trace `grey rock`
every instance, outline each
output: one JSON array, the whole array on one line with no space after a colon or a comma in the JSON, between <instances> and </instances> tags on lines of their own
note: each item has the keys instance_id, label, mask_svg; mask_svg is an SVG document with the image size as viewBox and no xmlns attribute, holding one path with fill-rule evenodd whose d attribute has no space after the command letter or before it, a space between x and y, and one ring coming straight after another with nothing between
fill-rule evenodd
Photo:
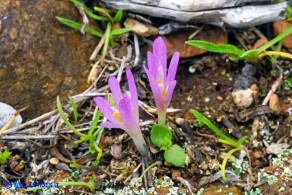
<instances>
[{"instance_id":1,"label":"grey rock","mask_svg":"<svg viewBox=\"0 0 292 195\"><path fill-rule=\"evenodd\" d=\"M0 128L1 128L7 124L16 111L14 108L7 104L0 102ZM11 126L9 126L11 127L9 128L14 127L22 123L22 118L19 114L15 119Z\"/></svg>"}]
</instances>

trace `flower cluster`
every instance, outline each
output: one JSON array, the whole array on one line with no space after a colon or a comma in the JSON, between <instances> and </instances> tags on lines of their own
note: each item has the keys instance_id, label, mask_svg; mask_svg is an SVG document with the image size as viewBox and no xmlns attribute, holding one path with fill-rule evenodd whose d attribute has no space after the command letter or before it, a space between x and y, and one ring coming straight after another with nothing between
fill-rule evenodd
<instances>
[{"instance_id":1,"label":"flower cluster","mask_svg":"<svg viewBox=\"0 0 292 195\"><path fill-rule=\"evenodd\" d=\"M129 90L122 94L119 82L114 76L110 77L108 83L111 90L113 99L115 103L116 107L112 107L107 101L100 97L93 98L103 115L108 119L101 125L107 128L119 128L125 130L133 140L138 150L143 157L148 156L148 150L139 125L139 117L138 98L137 91L133 75L130 69L126 69L126 74L128 82ZM166 46L162 38L160 37L154 41L153 48L153 52L148 52L148 69L145 65L144 68L148 77L157 108L158 116L158 123L165 126L166 112L168 106L169 106L176 83L175 77L177 70L179 58L179 52L175 52L172 58L167 72L167 57Z\"/></svg>"},{"instance_id":2,"label":"flower cluster","mask_svg":"<svg viewBox=\"0 0 292 195\"><path fill-rule=\"evenodd\" d=\"M175 75L176 75L179 59L179 52L175 52L170 62L169 68L167 71L167 55L166 46L162 38L160 37L154 41L153 48L153 52L148 52L147 56L148 64L148 68L144 67L145 70L148 77L151 88L155 101L157 109L158 115L158 123L163 125L165 124L166 110L170 103L176 84Z\"/></svg>"},{"instance_id":3,"label":"flower cluster","mask_svg":"<svg viewBox=\"0 0 292 195\"><path fill-rule=\"evenodd\" d=\"M112 93L112 96L116 106L116 108L110 106L110 105L107 101L100 97L93 98L95 102L101 111L108 121L102 123L102 126L109 128L119 128L125 130L130 136L133 140L137 148L142 156L148 156L148 150L144 139L140 129L139 123L139 119L138 100L137 91L133 75L130 69L127 69L126 72L128 82L129 90L122 94L121 90L120 85L117 79L113 76L109 78L109 83L108 83Z\"/></svg>"}]
</instances>

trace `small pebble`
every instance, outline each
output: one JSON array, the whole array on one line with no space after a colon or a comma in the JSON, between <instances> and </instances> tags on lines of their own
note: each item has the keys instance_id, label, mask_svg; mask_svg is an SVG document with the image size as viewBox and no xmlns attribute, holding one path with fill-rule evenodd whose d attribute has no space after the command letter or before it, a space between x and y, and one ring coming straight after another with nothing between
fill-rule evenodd
<instances>
[{"instance_id":1,"label":"small pebble","mask_svg":"<svg viewBox=\"0 0 292 195\"><path fill-rule=\"evenodd\" d=\"M176 118L175 121L176 124L181 126L182 124L183 126L184 120L185 122L184 118Z\"/></svg>"},{"instance_id":2,"label":"small pebble","mask_svg":"<svg viewBox=\"0 0 292 195\"><path fill-rule=\"evenodd\" d=\"M108 70L112 72L112 71L116 70L116 67L112 65L108 67Z\"/></svg>"},{"instance_id":3,"label":"small pebble","mask_svg":"<svg viewBox=\"0 0 292 195\"><path fill-rule=\"evenodd\" d=\"M204 100L205 104L206 103L210 102L210 98L208 97L207 96Z\"/></svg>"},{"instance_id":4,"label":"small pebble","mask_svg":"<svg viewBox=\"0 0 292 195\"><path fill-rule=\"evenodd\" d=\"M253 102L253 91L249 88L247 89L234 91L231 95L232 95L234 103L239 107L244 108L246 108L250 106Z\"/></svg>"},{"instance_id":5,"label":"small pebble","mask_svg":"<svg viewBox=\"0 0 292 195\"><path fill-rule=\"evenodd\" d=\"M217 96L217 100L222 101L223 101L223 97L219 96Z\"/></svg>"},{"instance_id":6,"label":"small pebble","mask_svg":"<svg viewBox=\"0 0 292 195\"><path fill-rule=\"evenodd\" d=\"M262 156L260 152L259 151L255 151L254 153L254 157L258 159Z\"/></svg>"},{"instance_id":7,"label":"small pebble","mask_svg":"<svg viewBox=\"0 0 292 195\"><path fill-rule=\"evenodd\" d=\"M177 177L181 177L181 172L178 170L173 170L172 173L172 179L176 179Z\"/></svg>"},{"instance_id":8,"label":"small pebble","mask_svg":"<svg viewBox=\"0 0 292 195\"><path fill-rule=\"evenodd\" d=\"M189 68L189 72L191 73L195 73L196 69L195 67L191 66Z\"/></svg>"},{"instance_id":9,"label":"small pebble","mask_svg":"<svg viewBox=\"0 0 292 195\"><path fill-rule=\"evenodd\" d=\"M0 128L1 128L7 124L13 115L16 111L14 108L9 105L5 103L0 102ZM17 126L22 123L22 118L19 114L15 119L13 123L11 124L10 128Z\"/></svg>"},{"instance_id":10,"label":"small pebble","mask_svg":"<svg viewBox=\"0 0 292 195\"><path fill-rule=\"evenodd\" d=\"M200 169L204 170L204 171L208 169L208 165L205 163L203 164L202 164L198 167L200 167Z\"/></svg>"},{"instance_id":11,"label":"small pebble","mask_svg":"<svg viewBox=\"0 0 292 195\"><path fill-rule=\"evenodd\" d=\"M54 157L50 159L49 162L54 165L57 165L59 163L59 159L55 157Z\"/></svg>"}]
</instances>

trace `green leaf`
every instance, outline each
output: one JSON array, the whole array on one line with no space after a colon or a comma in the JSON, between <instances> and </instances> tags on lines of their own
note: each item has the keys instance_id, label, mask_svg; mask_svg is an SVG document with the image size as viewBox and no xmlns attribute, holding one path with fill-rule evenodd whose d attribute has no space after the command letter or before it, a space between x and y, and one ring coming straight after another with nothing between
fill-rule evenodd
<instances>
[{"instance_id":1,"label":"green leaf","mask_svg":"<svg viewBox=\"0 0 292 195\"><path fill-rule=\"evenodd\" d=\"M75 123L77 123L78 119L77 105L75 103L72 97L69 97L70 103L73 110L73 114Z\"/></svg>"},{"instance_id":2,"label":"green leaf","mask_svg":"<svg viewBox=\"0 0 292 195\"><path fill-rule=\"evenodd\" d=\"M113 19L114 22L120 22L123 17L123 10L118 10L115 15Z\"/></svg>"},{"instance_id":3,"label":"green leaf","mask_svg":"<svg viewBox=\"0 0 292 195\"><path fill-rule=\"evenodd\" d=\"M56 19L60 22L72 28L79 30L82 28L82 24L76 22L72 20L60 17L57 16ZM85 27L85 32L90 33L88 34L94 35L98 37L102 37L102 33L93 29L89 28L90 27Z\"/></svg>"},{"instance_id":4,"label":"green leaf","mask_svg":"<svg viewBox=\"0 0 292 195\"><path fill-rule=\"evenodd\" d=\"M88 135L92 135L95 129L96 128L99 121L101 115L101 111L97 111L95 115L92 123L91 124L90 129L88 133Z\"/></svg>"},{"instance_id":5,"label":"green leaf","mask_svg":"<svg viewBox=\"0 0 292 195\"><path fill-rule=\"evenodd\" d=\"M173 165L177 167L181 167L181 166L185 165L186 155L184 149L179 146L176 144L174 145L172 145L172 147L164 152L164 158L167 162L172 164Z\"/></svg>"},{"instance_id":6,"label":"green leaf","mask_svg":"<svg viewBox=\"0 0 292 195\"><path fill-rule=\"evenodd\" d=\"M66 117L64 112L62 108L62 104L61 103L60 98L61 97L57 96L57 108L60 116L63 120L64 122L68 127L70 129L77 135L82 138L85 138L86 136L86 135L78 131L69 121Z\"/></svg>"},{"instance_id":7,"label":"green leaf","mask_svg":"<svg viewBox=\"0 0 292 195\"><path fill-rule=\"evenodd\" d=\"M239 56L243 54L245 51L240 49L233 45L229 44L215 44L210 42L199 40L192 40L184 42L189 45L203 49L211 52L220 53L224 53L231 54Z\"/></svg>"},{"instance_id":8,"label":"green leaf","mask_svg":"<svg viewBox=\"0 0 292 195\"><path fill-rule=\"evenodd\" d=\"M120 28L118 29L114 29L112 30L110 35L116 36L119 35L124 34L131 31L130 29L124 28Z\"/></svg>"},{"instance_id":9,"label":"green leaf","mask_svg":"<svg viewBox=\"0 0 292 195\"><path fill-rule=\"evenodd\" d=\"M292 26L288 27L287 29L277 36L270 41L268 42L264 45L257 49L258 50L258 54L259 54L272 46L283 39L287 36L291 34L292 32Z\"/></svg>"},{"instance_id":10,"label":"green leaf","mask_svg":"<svg viewBox=\"0 0 292 195\"><path fill-rule=\"evenodd\" d=\"M171 131L166 127L162 125L157 124L152 127L151 132L150 138L152 143L156 146L163 150L166 150L170 148L172 144L172 140L171 142L172 136Z\"/></svg>"},{"instance_id":11,"label":"green leaf","mask_svg":"<svg viewBox=\"0 0 292 195\"><path fill-rule=\"evenodd\" d=\"M243 144L247 138L247 136L243 136L245 137L240 138L237 142L239 146Z\"/></svg>"},{"instance_id":12,"label":"green leaf","mask_svg":"<svg viewBox=\"0 0 292 195\"><path fill-rule=\"evenodd\" d=\"M5 152L0 152L0 164L2 164L6 163L9 157L11 156L12 152L8 151L3 151Z\"/></svg>"},{"instance_id":13,"label":"green leaf","mask_svg":"<svg viewBox=\"0 0 292 195\"><path fill-rule=\"evenodd\" d=\"M194 110L191 110L192 113L196 118L207 126L218 135L218 136L227 141L235 147L238 147L238 143L236 142L232 139L227 136L220 130L209 120L200 113Z\"/></svg>"},{"instance_id":14,"label":"green leaf","mask_svg":"<svg viewBox=\"0 0 292 195\"><path fill-rule=\"evenodd\" d=\"M249 50L243 53L242 55L238 56L239 61L240 60L244 60L244 59L249 61L252 62L256 62L257 60L257 56L259 53L258 49L252 49L254 50Z\"/></svg>"},{"instance_id":15,"label":"green leaf","mask_svg":"<svg viewBox=\"0 0 292 195\"><path fill-rule=\"evenodd\" d=\"M286 11L286 18L290 18L288 19L292 18L292 7L288 5L287 4Z\"/></svg>"},{"instance_id":16,"label":"green leaf","mask_svg":"<svg viewBox=\"0 0 292 195\"><path fill-rule=\"evenodd\" d=\"M110 20L107 17L101 16L95 14L87 7L81 2L77 0L69 0L73 3L78 6L82 7L88 16L94 19L101 21L106 21L106 22Z\"/></svg>"}]
</instances>

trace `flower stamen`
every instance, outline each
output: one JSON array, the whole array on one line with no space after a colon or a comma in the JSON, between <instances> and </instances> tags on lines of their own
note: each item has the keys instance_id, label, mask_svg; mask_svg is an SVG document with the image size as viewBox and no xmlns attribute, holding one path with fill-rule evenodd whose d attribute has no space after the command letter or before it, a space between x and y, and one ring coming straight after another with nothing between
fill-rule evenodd
<instances>
[{"instance_id":1,"label":"flower stamen","mask_svg":"<svg viewBox=\"0 0 292 195\"><path fill-rule=\"evenodd\" d=\"M116 111L111 115L119 121L122 122L122 119L120 115L119 111Z\"/></svg>"},{"instance_id":2,"label":"flower stamen","mask_svg":"<svg viewBox=\"0 0 292 195\"><path fill-rule=\"evenodd\" d=\"M164 88L161 93L163 101L164 100L166 99L167 90L168 89Z\"/></svg>"}]
</instances>

